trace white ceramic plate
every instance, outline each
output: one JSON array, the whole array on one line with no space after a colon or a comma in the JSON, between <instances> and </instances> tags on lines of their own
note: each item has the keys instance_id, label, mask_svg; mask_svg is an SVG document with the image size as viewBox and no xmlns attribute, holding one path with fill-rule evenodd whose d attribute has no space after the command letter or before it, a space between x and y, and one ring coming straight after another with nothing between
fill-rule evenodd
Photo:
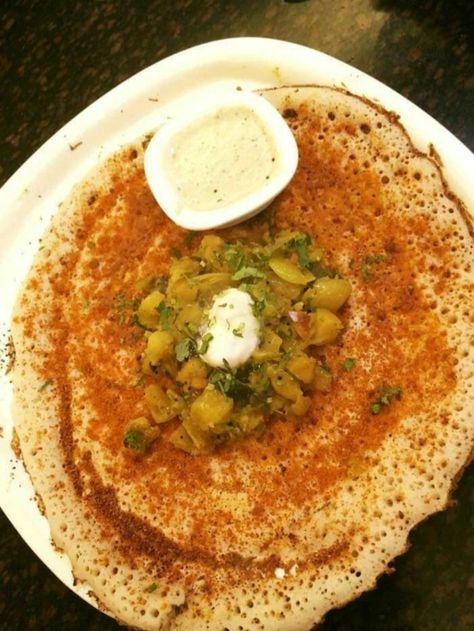
<instances>
[{"instance_id":1,"label":"white ceramic plate","mask_svg":"<svg viewBox=\"0 0 474 631\"><path fill-rule=\"evenodd\" d=\"M16 172L0 191L0 339L7 339L11 311L19 285L29 268L40 237L59 204L71 189L95 164L122 145L157 127L167 118L175 115L183 99L196 98L199 91L225 87L255 89L281 85L316 84L344 87L356 94L365 96L398 114L417 148L426 152L432 143L441 157L445 176L451 188L472 211L474 207L474 190L472 183L474 155L446 129L412 103L376 80L350 66L320 52L293 43L261 38L237 38L208 43L179 53L153 65L124 82L91 105L55 134ZM31 482L11 448L12 425L10 411L12 386L3 374L0 378L0 415L3 435L0 439L0 505L22 537L49 568L70 588L90 603L86 586L73 585L70 563L51 546L47 521L40 513L34 500Z\"/></svg>"}]
</instances>

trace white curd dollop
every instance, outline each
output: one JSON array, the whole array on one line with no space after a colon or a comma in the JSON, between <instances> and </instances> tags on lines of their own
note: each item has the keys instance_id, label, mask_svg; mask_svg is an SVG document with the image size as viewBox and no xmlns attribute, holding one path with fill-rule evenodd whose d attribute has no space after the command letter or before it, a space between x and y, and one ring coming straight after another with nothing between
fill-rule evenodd
<instances>
[{"instance_id":1,"label":"white curd dollop","mask_svg":"<svg viewBox=\"0 0 474 631\"><path fill-rule=\"evenodd\" d=\"M202 331L201 342L207 345L206 352L200 357L209 365L220 368L228 366L235 368L245 363L250 357L257 347L259 342L259 322L253 313L252 308L254 301L247 292L234 288L230 288L216 295L209 311L207 322Z\"/></svg>"}]
</instances>

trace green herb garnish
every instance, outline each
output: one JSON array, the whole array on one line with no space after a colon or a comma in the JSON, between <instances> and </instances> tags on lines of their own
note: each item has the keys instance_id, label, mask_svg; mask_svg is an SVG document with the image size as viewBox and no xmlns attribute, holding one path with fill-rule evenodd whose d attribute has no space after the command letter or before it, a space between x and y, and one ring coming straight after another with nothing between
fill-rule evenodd
<instances>
[{"instance_id":1,"label":"green herb garnish","mask_svg":"<svg viewBox=\"0 0 474 631\"><path fill-rule=\"evenodd\" d=\"M171 247L170 250L171 255L175 258L179 259L182 257L182 253L180 249L176 247Z\"/></svg>"},{"instance_id":2,"label":"green herb garnish","mask_svg":"<svg viewBox=\"0 0 474 631\"><path fill-rule=\"evenodd\" d=\"M246 258L244 253L242 249L237 245L229 244L225 244L224 258L225 262L231 270L236 271L240 269L245 264Z\"/></svg>"},{"instance_id":3,"label":"green herb garnish","mask_svg":"<svg viewBox=\"0 0 474 631\"><path fill-rule=\"evenodd\" d=\"M371 255L364 257L361 267L361 273L363 278L366 282L370 281L371 277L371 269L373 265L377 264L386 260L386 254L379 254L377 255Z\"/></svg>"},{"instance_id":4,"label":"green herb garnish","mask_svg":"<svg viewBox=\"0 0 474 631\"><path fill-rule=\"evenodd\" d=\"M237 281L246 278L264 278L265 276L264 272L260 270L255 267L248 266L244 266L233 274L232 279Z\"/></svg>"},{"instance_id":5,"label":"green herb garnish","mask_svg":"<svg viewBox=\"0 0 474 631\"><path fill-rule=\"evenodd\" d=\"M189 338L185 338L175 345L175 353L177 361L182 362L189 357L194 350L195 346L193 340Z\"/></svg>"},{"instance_id":6,"label":"green herb garnish","mask_svg":"<svg viewBox=\"0 0 474 631\"><path fill-rule=\"evenodd\" d=\"M170 327L169 319L173 313L173 309L167 306L163 300L156 308L159 314L160 318L160 324L164 330L169 331Z\"/></svg>"},{"instance_id":7,"label":"green herb garnish","mask_svg":"<svg viewBox=\"0 0 474 631\"><path fill-rule=\"evenodd\" d=\"M156 583L153 582L147 589L146 591L149 593L153 593L157 588L158 587Z\"/></svg>"},{"instance_id":8,"label":"green herb garnish","mask_svg":"<svg viewBox=\"0 0 474 631\"><path fill-rule=\"evenodd\" d=\"M132 449L143 454L146 450L146 442L143 433L137 430L132 429L127 431L124 437L123 443L126 448Z\"/></svg>"},{"instance_id":9,"label":"green herb garnish","mask_svg":"<svg viewBox=\"0 0 474 631\"><path fill-rule=\"evenodd\" d=\"M288 246L296 252L297 254L300 265L305 268L308 268L311 262L309 257L307 251L308 246L311 245L311 238L306 233L300 237L293 238L288 242Z\"/></svg>"},{"instance_id":10,"label":"green herb garnish","mask_svg":"<svg viewBox=\"0 0 474 631\"><path fill-rule=\"evenodd\" d=\"M198 234L198 232L196 231L192 231L188 232L184 239L184 243L185 247L189 247L192 241Z\"/></svg>"},{"instance_id":11,"label":"green herb garnish","mask_svg":"<svg viewBox=\"0 0 474 631\"><path fill-rule=\"evenodd\" d=\"M348 371L346 372L351 372L353 369L356 363L356 359L351 357L349 357L344 360L343 365L344 370Z\"/></svg>"},{"instance_id":12,"label":"green herb garnish","mask_svg":"<svg viewBox=\"0 0 474 631\"><path fill-rule=\"evenodd\" d=\"M125 312L130 309L135 310L137 309L140 303L140 298L135 298L131 300L126 300L124 292L118 292L114 297L114 307L118 314L118 321L120 325L124 325L127 319Z\"/></svg>"},{"instance_id":13,"label":"green herb garnish","mask_svg":"<svg viewBox=\"0 0 474 631\"><path fill-rule=\"evenodd\" d=\"M383 407L386 407L390 405L394 399L400 400L401 396L401 388L397 386L390 386L384 385L379 388L378 398L370 404L370 411L373 415L377 415L382 411Z\"/></svg>"},{"instance_id":14,"label":"green herb garnish","mask_svg":"<svg viewBox=\"0 0 474 631\"><path fill-rule=\"evenodd\" d=\"M245 329L245 323L240 323L239 326L233 329L232 332L233 335L241 338L243 337L243 333Z\"/></svg>"},{"instance_id":15,"label":"green herb garnish","mask_svg":"<svg viewBox=\"0 0 474 631\"><path fill-rule=\"evenodd\" d=\"M255 300L252 306L252 312L254 316L258 318L262 314L264 310L266 305L266 301L265 298L260 298L262 299Z\"/></svg>"},{"instance_id":16,"label":"green herb garnish","mask_svg":"<svg viewBox=\"0 0 474 631\"><path fill-rule=\"evenodd\" d=\"M202 338L201 340L201 344L197 352L198 352L199 355L204 355L207 351L209 347L209 345L213 338L213 335L210 333L206 333Z\"/></svg>"},{"instance_id":17,"label":"green herb garnish","mask_svg":"<svg viewBox=\"0 0 474 631\"><path fill-rule=\"evenodd\" d=\"M53 384L53 380L49 378L47 379L46 379L38 389L38 392L42 392L49 386Z\"/></svg>"}]
</instances>

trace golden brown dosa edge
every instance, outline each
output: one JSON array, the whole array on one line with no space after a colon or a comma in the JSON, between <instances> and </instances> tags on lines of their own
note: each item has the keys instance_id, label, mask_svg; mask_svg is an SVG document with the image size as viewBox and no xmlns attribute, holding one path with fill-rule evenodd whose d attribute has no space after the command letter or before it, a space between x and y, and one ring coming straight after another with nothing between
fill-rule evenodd
<instances>
[{"instance_id":1,"label":"golden brown dosa edge","mask_svg":"<svg viewBox=\"0 0 474 631\"><path fill-rule=\"evenodd\" d=\"M117 315L116 295L131 301L137 278L167 273L170 246L186 249L183 231L169 222L146 189L142 164L144 141L122 149L76 187L53 220L17 302L12 328L16 352L14 420L25 464L44 505L54 541L71 559L75 577L88 583L103 609L121 622L142 628L311 628L331 608L340 606L373 586L395 556L406 550L408 533L419 522L446 505L453 484L472 455L474 434L470 417L472 361L465 334L472 322L472 226L465 207L450 191L435 161L416 150L394 114L348 92L319 86L284 88L264 93L283 112L299 143L300 163L294 179L272 205L269 213L276 227L304 229L328 254L329 262L354 283L351 303L342 315L346 330L339 344L323 352L334 373L334 387L330 395L316 394L311 414L302 421L273 419L265 435L199 458L176 452L162 440L148 459L136 460L121 448L124 422L144 411L143 392L135 383L144 338L136 326ZM403 399L375 420L369 414L370 399L382 381L403 386ZM364 257L384 251L388 261L375 269L369 283L359 274ZM346 374L341 363L346 356L357 357L357 369ZM256 235L262 228L262 217L254 221ZM220 233L238 236L238 227Z\"/></svg>"}]
</instances>

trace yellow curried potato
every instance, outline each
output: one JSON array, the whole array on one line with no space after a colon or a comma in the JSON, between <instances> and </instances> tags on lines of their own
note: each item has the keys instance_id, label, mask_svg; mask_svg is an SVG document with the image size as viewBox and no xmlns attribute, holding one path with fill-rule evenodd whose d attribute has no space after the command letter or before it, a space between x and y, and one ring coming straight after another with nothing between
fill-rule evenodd
<instances>
[{"instance_id":1,"label":"yellow curried potato","mask_svg":"<svg viewBox=\"0 0 474 631\"><path fill-rule=\"evenodd\" d=\"M351 286L348 280L335 278L324 277L316 280L313 286L306 291L303 297L304 301L308 304L311 309L325 308L331 311L337 311L347 300L351 294Z\"/></svg>"},{"instance_id":2,"label":"yellow curried potato","mask_svg":"<svg viewBox=\"0 0 474 631\"><path fill-rule=\"evenodd\" d=\"M200 262L188 257L184 257L173 261L170 268L170 282L175 281L179 278L184 277L193 277L200 273Z\"/></svg>"},{"instance_id":3,"label":"yellow curried potato","mask_svg":"<svg viewBox=\"0 0 474 631\"><path fill-rule=\"evenodd\" d=\"M313 385L314 389L320 392L329 392L331 388L332 382L332 376L330 372L321 366L317 366L315 370Z\"/></svg>"},{"instance_id":4,"label":"yellow curried potato","mask_svg":"<svg viewBox=\"0 0 474 631\"><path fill-rule=\"evenodd\" d=\"M218 268L220 264L220 257L224 249L225 242L222 238L216 235L207 235L203 237L198 249L198 255L208 263Z\"/></svg>"},{"instance_id":5,"label":"yellow curried potato","mask_svg":"<svg viewBox=\"0 0 474 631\"><path fill-rule=\"evenodd\" d=\"M169 288L168 286L167 297L171 304L185 305L196 300L198 293L198 288L188 279L184 277L177 279Z\"/></svg>"},{"instance_id":6,"label":"yellow curried potato","mask_svg":"<svg viewBox=\"0 0 474 631\"><path fill-rule=\"evenodd\" d=\"M224 289L227 289L231 283L231 275L228 273L212 272L203 274L193 279L193 282L197 288L199 296L203 298L212 299L217 294Z\"/></svg>"},{"instance_id":7,"label":"yellow curried potato","mask_svg":"<svg viewBox=\"0 0 474 631\"><path fill-rule=\"evenodd\" d=\"M178 394L171 390L164 391L162 387L157 384L146 386L145 391L145 399L148 405L153 418L158 423L162 423L166 422L181 412L184 407L184 401Z\"/></svg>"},{"instance_id":8,"label":"yellow curried potato","mask_svg":"<svg viewBox=\"0 0 474 631\"><path fill-rule=\"evenodd\" d=\"M281 368L270 367L268 370L268 374L273 388L275 392L286 399L296 402L301 395L301 388L293 377L287 372Z\"/></svg>"},{"instance_id":9,"label":"yellow curried potato","mask_svg":"<svg viewBox=\"0 0 474 631\"><path fill-rule=\"evenodd\" d=\"M208 368L199 358L193 357L185 362L179 371L176 378L177 382L182 384L189 389L202 390L207 386L207 380Z\"/></svg>"},{"instance_id":10,"label":"yellow curried potato","mask_svg":"<svg viewBox=\"0 0 474 631\"><path fill-rule=\"evenodd\" d=\"M308 270L302 269L297 265L293 263L289 260L283 257L272 257L268 263L269 266L277 276L286 282L296 285L305 285L311 282L315 279L314 275Z\"/></svg>"},{"instance_id":11,"label":"yellow curried potato","mask_svg":"<svg viewBox=\"0 0 474 631\"><path fill-rule=\"evenodd\" d=\"M202 430L206 430L226 422L230 417L233 407L233 400L227 397L214 389L207 389L192 403L190 410L190 415L192 423Z\"/></svg>"},{"instance_id":12,"label":"yellow curried potato","mask_svg":"<svg viewBox=\"0 0 474 631\"><path fill-rule=\"evenodd\" d=\"M151 364L156 364L165 359L173 357L174 351L174 339L171 333L167 331L156 331L148 337L147 346L144 354Z\"/></svg>"},{"instance_id":13,"label":"yellow curried potato","mask_svg":"<svg viewBox=\"0 0 474 631\"><path fill-rule=\"evenodd\" d=\"M275 333L269 328L265 328L263 338L258 347L253 353L252 358L257 362L261 362L273 359L277 357L282 343L282 338Z\"/></svg>"},{"instance_id":14,"label":"yellow curried potato","mask_svg":"<svg viewBox=\"0 0 474 631\"><path fill-rule=\"evenodd\" d=\"M159 428L157 426L153 426L146 417L138 417L128 422L125 428L124 439L124 446L142 454L148 450L154 440L159 436L160 432Z\"/></svg>"},{"instance_id":15,"label":"yellow curried potato","mask_svg":"<svg viewBox=\"0 0 474 631\"><path fill-rule=\"evenodd\" d=\"M197 333L203 319L203 312L202 307L200 307L198 303L193 303L185 306L178 312L175 323L176 329L186 336L190 332L193 336Z\"/></svg>"},{"instance_id":16,"label":"yellow curried potato","mask_svg":"<svg viewBox=\"0 0 474 631\"><path fill-rule=\"evenodd\" d=\"M197 453L196 447L194 443L184 427L182 425L175 430L174 430L169 438L169 442L179 449L191 454Z\"/></svg>"},{"instance_id":17,"label":"yellow curried potato","mask_svg":"<svg viewBox=\"0 0 474 631\"><path fill-rule=\"evenodd\" d=\"M307 345L323 345L334 341L343 327L342 323L337 316L327 309L323 308L318 308L315 312L310 315L311 321L309 338L307 341Z\"/></svg>"},{"instance_id":18,"label":"yellow curried potato","mask_svg":"<svg viewBox=\"0 0 474 631\"><path fill-rule=\"evenodd\" d=\"M160 322L160 317L157 309L159 305L166 297L159 291L155 290L143 299L139 305L137 314L140 323L148 329L156 329Z\"/></svg>"},{"instance_id":19,"label":"yellow curried potato","mask_svg":"<svg viewBox=\"0 0 474 631\"><path fill-rule=\"evenodd\" d=\"M313 381L314 377L316 363L316 359L303 354L294 357L287 362L287 367L290 373L296 377L305 384L309 384Z\"/></svg>"},{"instance_id":20,"label":"yellow curried potato","mask_svg":"<svg viewBox=\"0 0 474 631\"><path fill-rule=\"evenodd\" d=\"M308 397L306 397L301 393L294 403L289 406L289 412L297 416L301 416L305 414L308 410L311 404L311 399Z\"/></svg>"},{"instance_id":21,"label":"yellow curried potato","mask_svg":"<svg viewBox=\"0 0 474 631\"><path fill-rule=\"evenodd\" d=\"M240 428L245 434L247 434L253 431L262 426L264 422L264 418L262 414L256 411L249 406L246 406L237 414L233 416L233 417Z\"/></svg>"}]
</instances>

